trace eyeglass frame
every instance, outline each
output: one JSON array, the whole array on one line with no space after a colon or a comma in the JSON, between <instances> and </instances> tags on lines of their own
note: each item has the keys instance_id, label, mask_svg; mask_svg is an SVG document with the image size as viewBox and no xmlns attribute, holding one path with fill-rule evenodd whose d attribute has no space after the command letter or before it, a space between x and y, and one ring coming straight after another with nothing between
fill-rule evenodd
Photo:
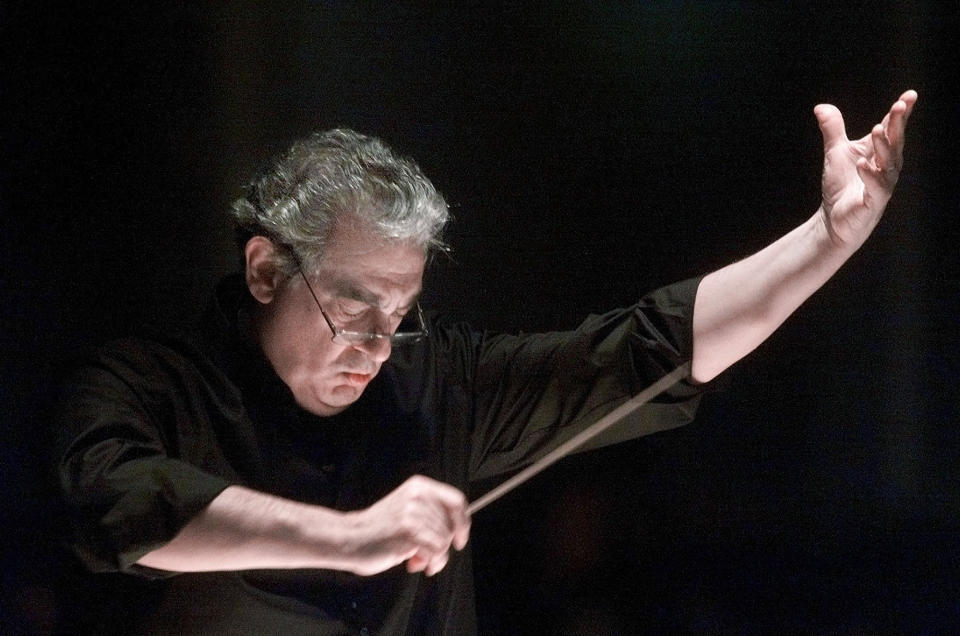
<instances>
[{"instance_id":1,"label":"eyeglass frame","mask_svg":"<svg viewBox=\"0 0 960 636\"><path fill-rule=\"evenodd\" d=\"M387 339L392 346L415 343L425 338L429 334L420 304L416 303L417 318L420 327L419 331L400 332L389 334L374 332L361 332L346 330L337 327L323 308L300 264L299 259L295 257L295 262L299 272L324 319L333 334L331 339L334 343L342 345L365 345L375 340Z\"/></svg>"}]
</instances>

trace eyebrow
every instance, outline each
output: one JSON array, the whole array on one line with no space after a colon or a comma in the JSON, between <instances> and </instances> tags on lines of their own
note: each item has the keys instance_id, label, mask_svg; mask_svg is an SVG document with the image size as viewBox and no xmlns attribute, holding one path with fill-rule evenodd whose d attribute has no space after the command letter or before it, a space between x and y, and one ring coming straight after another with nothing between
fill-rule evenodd
<instances>
[{"instance_id":1,"label":"eyebrow","mask_svg":"<svg viewBox=\"0 0 960 636\"><path fill-rule=\"evenodd\" d=\"M340 278L335 281L333 286L336 294L342 297L360 302L379 309L382 307L381 298L376 294L365 288L361 285L347 278ZM405 312L417 305L420 294L419 292L408 302L397 309Z\"/></svg>"}]
</instances>

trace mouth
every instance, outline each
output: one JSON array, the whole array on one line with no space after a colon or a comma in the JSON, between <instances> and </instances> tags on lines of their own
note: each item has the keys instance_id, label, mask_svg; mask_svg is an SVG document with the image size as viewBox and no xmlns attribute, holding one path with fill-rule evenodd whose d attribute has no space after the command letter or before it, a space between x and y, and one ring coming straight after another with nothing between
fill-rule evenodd
<instances>
[{"instance_id":1,"label":"mouth","mask_svg":"<svg viewBox=\"0 0 960 636\"><path fill-rule=\"evenodd\" d=\"M374 373L362 373L344 372L343 374L350 385L361 386L369 382L374 377Z\"/></svg>"}]
</instances>

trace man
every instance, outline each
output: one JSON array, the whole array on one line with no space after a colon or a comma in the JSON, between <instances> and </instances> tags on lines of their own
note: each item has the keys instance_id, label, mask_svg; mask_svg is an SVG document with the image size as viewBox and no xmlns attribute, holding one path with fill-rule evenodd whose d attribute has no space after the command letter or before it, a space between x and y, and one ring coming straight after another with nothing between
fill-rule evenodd
<instances>
[{"instance_id":1,"label":"man","mask_svg":"<svg viewBox=\"0 0 960 636\"><path fill-rule=\"evenodd\" d=\"M299 142L233 206L243 248L244 276L222 282L213 307L196 333L185 339L158 337L122 340L105 348L80 369L69 385L58 424L60 473L64 493L76 516L78 552L93 569L134 572L155 580L109 627L141 633L472 633L475 629L468 543L470 523L464 491L478 480L509 473L534 461L665 373L690 359L692 375L602 443L635 436L637 423L665 429L691 420L701 386L759 345L865 241L883 213L901 169L905 124L918 96L907 90L866 137L849 142L839 110L826 104L815 108L825 147L822 206L807 222L755 255L704 277L658 290L632 307L589 318L573 332L522 336L491 335L423 316L417 300L427 259L448 217L445 202L413 163L396 157L377 140L338 129Z\"/></svg>"}]
</instances>

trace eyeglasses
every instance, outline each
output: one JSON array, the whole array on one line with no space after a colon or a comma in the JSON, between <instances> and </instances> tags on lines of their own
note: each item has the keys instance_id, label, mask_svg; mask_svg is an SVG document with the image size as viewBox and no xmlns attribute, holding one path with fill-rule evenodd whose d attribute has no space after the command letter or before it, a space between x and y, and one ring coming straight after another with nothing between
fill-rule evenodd
<instances>
[{"instance_id":1,"label":"eyeglasses","mask_svg":"<svg viewBox=\"0 0 960 636\"><path fill-rule=\"evenodd\" d=\"M374 341L383 340L388 340L391 345L398 345L414 343L427 336L428 332L420 305L416 303L416 310L419 329L415 331L399 331L393 334L385 333L348 331L338 328L332 321L323 308L298 262L298 270L327 324L333 334L332 341L341 345L367 345Z\"/></svg>"}]
</instances>

